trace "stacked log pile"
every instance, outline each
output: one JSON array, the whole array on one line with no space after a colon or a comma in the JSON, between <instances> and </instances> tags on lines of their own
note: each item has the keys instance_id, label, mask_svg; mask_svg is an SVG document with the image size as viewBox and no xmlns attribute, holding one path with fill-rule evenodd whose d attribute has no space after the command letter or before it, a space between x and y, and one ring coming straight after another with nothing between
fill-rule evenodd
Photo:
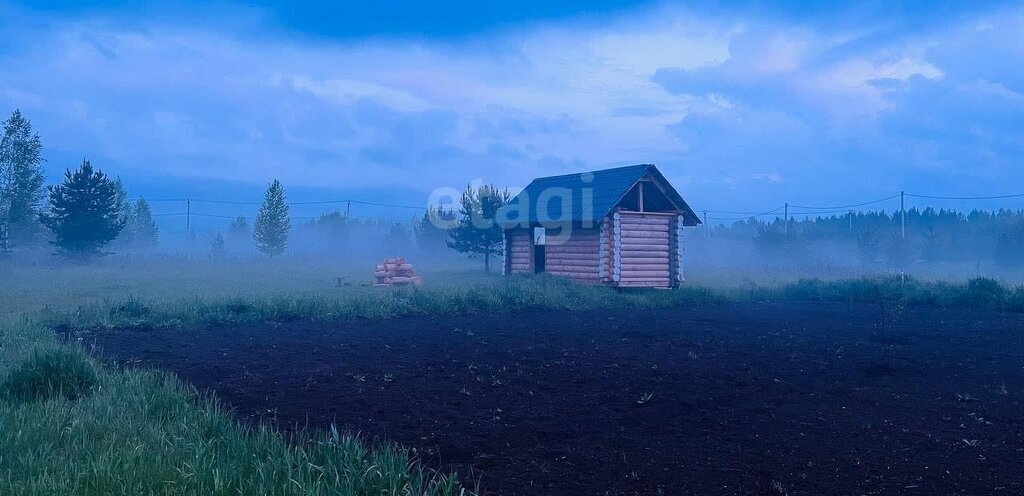
<instances>
[{"instance_id":1,"label":"stacked log pile","mask_svg":"<svg viewBox=\"0 0 1024 496\"><path fill-rule=\"evenodd\" d=\"M383 287L387 287L397 285L411 285L418 286L422 284L421 278L415 274L411 264L407 263L404 257L386 258L383 263L376 265L374 274L376 282L374 286Z\"/></svg>"}]
</instances>

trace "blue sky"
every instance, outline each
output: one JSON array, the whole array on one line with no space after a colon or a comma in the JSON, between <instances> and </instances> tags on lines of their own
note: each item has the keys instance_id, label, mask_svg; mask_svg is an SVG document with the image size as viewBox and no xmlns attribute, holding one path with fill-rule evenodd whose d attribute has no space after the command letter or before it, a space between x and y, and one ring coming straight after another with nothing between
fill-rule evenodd
<instances>
[{"instance_id":1,"label":"blue sky","mask_svg":"<svg viewBox=\"0 0 1024 496\"><path fill-rule=\"evenodd\" d=\"M638 163L656 163L698 210L746 210L791 203L833 205L886 196L900 190L947 195L1024 193L1024 7L998 3L869 2L850 7L805 6L803 2L670 3L604 2L442 2L276 3L256 7L230 3L195 5L184 2L57 2L41 5L0 3L0 112L21 108L42 135L52 179L84 157L124 179L134 192L151 196L255 197L268 180L280 177L295 199L350 197L422 204L433 189L480 180L517 189L534 177Z\"/></svg>"}]
</instances>

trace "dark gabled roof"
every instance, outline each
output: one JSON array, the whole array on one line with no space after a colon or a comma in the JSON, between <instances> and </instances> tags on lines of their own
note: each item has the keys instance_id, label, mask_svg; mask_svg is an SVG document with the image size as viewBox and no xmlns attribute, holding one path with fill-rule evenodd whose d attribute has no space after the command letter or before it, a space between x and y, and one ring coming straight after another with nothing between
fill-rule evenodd
<instances>
[{"instance_id":1,"label":"dark gabled roof","mask_svg":"<svg viewBox=\"0 0 1024 496\"><path fill-rule=\"evenodd\" d=\"M535 179L511 201L499 215L500 223L506 227L511 227L551 222L596 222L609 215L636 183L648 174L663 188L668 198L675 204L685 217L686 225L699 225L700 221L694 212L654 165L642 164L603 170L539 178ZM563 216L563 200L566 192L570 198L570 212ZM538 200L543 199L542 195L551 195L553 199L540 207Z\"/></svg>"}]
</instances>

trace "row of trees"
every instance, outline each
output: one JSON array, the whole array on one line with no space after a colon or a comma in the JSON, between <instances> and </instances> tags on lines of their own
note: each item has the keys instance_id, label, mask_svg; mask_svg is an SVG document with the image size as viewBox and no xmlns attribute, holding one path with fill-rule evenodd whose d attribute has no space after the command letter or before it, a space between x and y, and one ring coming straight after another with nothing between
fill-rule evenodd
<instances>
[{"instance_id":1,"label":"row of trees","mask_svg":"<svg viewBox=\"0 0 1024 496\"><path fill-rule=\"evenodd\" d=\"M282 184L276 180L269 185L252 229L244 215L231 220L226 237L218 233L212 240L212 250L214 254L222 253L228 244L238 246L241 241L251 237L257 250L271 258L285 252L293 235L297 235L304 248L332 254L367 255L379 256L382 251L402 250L417 245L425 254L451 249L474 258L482 258L486 269L490 270L492 259L502 253L502 230L494 221L498 210L510 200L510 193L490 185L475 188L468 187L463 193L458 211L435 207L429 208L411 224L392 221L355 219L339 212L332 212L299 224L294 233Z\"/></svg>"},{"instance_id":2,"label":"row of trees","mask_svg":"<svg viewBox=\"0 0 1024 496\"><path fill-rule=\"evenodd\" d=\"M57 247L62 254L74 259L90 259L105 254L104 249L109 246L140 251L154 251L159 245L159 231L148 203L143 197L133 201L120 178L112 179L86 160L75 170L67 169L61 184L44 187L42 143L38 134L33 131L31 123L18 109L3 124L3 135L0 139L0 254L10 253L15 245L36 246L44 236L41 228L47 228L52 236L49 242ZM275 179L269 186L251 234L258 250L271 257L285 252L290 225L289 212L281 183ZM238 218L232 230L249 230L244 218Z\"/></svg>"},{"instance_id":3,"label":"row of trees","mask_svg":"<svg viewBox=\"0 0 1024 496\"><path fill-rule=\"evenodd\" d=\"M84 161L78 169L66 171L63 183L49 187L48 206L39 216L41 223L53 233L52 243L64 254L74 259L91 259L106 253L102 250L116 239L123 245L154 249L157 245L158 228L153 221L148 203L142 198L132 203L127 198L127 193L120 180L112 180L101 171L94 169L89 161ZM268 187L265 198L255 222L252 237L258 250L269 256L277 256L284 252L287 246L290 223L288 208L281 183L275 179ZM213 251L223 251L225 242L219 233L213 244ZM245 218L234 220L234 230L249 230Z\"/></svg>"},{"instance_id":4,"label":"row of trees","mask_svg":"<svg viewBox=\"0 0 1024 496\"><path fill-rule=\"evenodd\" d=\"M159 247L159 232L149 205L144 198L132 199L120 178L111 178L85 159L77 169L65 171L62 183L46 187L43 170L42 141L27 118L17 110L3 124L3 136L0 140L0 254L10 253L15 246L32 246L40 244L47 237L44 228L49 231L49 242L70 258L89 259L104 255L107 249L153 251ZM384 237L384 245L397 245L414 234L421 247L428 249L442 246L483 259L485 267L490 270L492 258L502 252L502 231L494 222L498 210L510 200L509 192L488 184L477 188L467 187L462 196L458 211L430 208L414 225L411 234L403 224L392 224ZM283 186L277 179L268 186L251 230L246 217L233 219L228 232L229 240L250 237L258 251L270 257L279 256L287 249L291 227L290 214ZM215 253L224 251L227 241L219 232L211 245ZM316 224L330 225L340 214L322 217Z\"/></svg>"},{"instance_id":5,"label":"row of trees","mask_svg":"<svg viewBox=\"0 0 1024 496\"><path fill-rule=\"evenodd\" d=\"M42 142L27 118L16 109L3 124L3 135L0 139L0 254L8 254L17 246L31 247L40 244L45 236L43 228L48 228L52 236L50 242L72 257L89 257L99 253L102 247L115 240L120 247L145 250L156 249L158 242L158 230L147 202L141 198L133 202L120 179L112 180L85 161L77 171L67 171L63 184L44 187L45 178L42 166Z\"/></svg>"},{"instance_id":6,"label":"row of trees","mask_svg":"<svg viewBox=\"0 0 1024 496\"><path fill-rule=\"evenodd\" d=\"M502 255L502 229L494 222L499 209L510 201L510 193L488 184L477 188L467 187L461 196L459 210L451 210L435 207L430 208L410 226L405 223L353 219L339 212L333 212L303 223L299 227L307 242L318 246L320 250L330 253L339 250L349 253L366 254L362 248L378 251L400 249L411 246L413 240L423 252L430 253L451 249L483 260L485 268L489 271L494 257ZM258 236L257 249L271 256L279 255L287 245L290 226L287 222L287 206L277 184L272 184L268 190L256 222L254 237ZM232 221L229 231L229 238L236 239L242 237L248 226L243 216ZM379 244L371 242L370 237L378 238Z\"/></svg>"}]
</instances>

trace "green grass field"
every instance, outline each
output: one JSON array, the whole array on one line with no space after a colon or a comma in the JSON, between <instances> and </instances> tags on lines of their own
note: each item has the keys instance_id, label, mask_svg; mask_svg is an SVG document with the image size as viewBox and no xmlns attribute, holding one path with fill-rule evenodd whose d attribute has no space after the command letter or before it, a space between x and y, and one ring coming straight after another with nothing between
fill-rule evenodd
<instances>
[{"instance_id":1,"label":"green grass field","mask_svg":"<svg viewBox=\"0 0 1024 496\"><path fill-rule=\"evenodd\" d=\"M894 301L909 305L985 307L1024 312L1024 288L981 279L959 282L928 282L897 277L826 280L814 279L759 283L750 278L732 278L740 283L703 286L695 276L682 290L618 292L612 289L578 285L550 277L501 278L475 269L421 268L427 285L420 289L388 289L366 286L369 272L341 264L288 260L258 263L191 261L131 262L108 260L95 266L0 267L0 413L0 482L5 494L225 494L354 495L385 494L433 495L473 493L472 482L453 474L432 474L398 446L371 446L342 432L299 434L289 441L269 427L249 427L239 424L211 398L201 395L171 376L156 371L118 370L100 365L75 343L62 343L51 330L55 327L204 327L305 319L325 321L421 314L465 314L540 308L570 309L651 307L790 298L838 301Z\"/></svg>"},{"instance_id":2,"label":"green grass field","mask_svg":"<svg viewBox=\"0 0 1024 496\"><path fill-rule=\"evenodd\" d=\"M0 486L3 494L103 495L112 494L172 494L375 495L384 494L439 495L471 494L472 482L449 474L435 474L425 469L399 446L374 445L345 433L300 433L287 440L279 433L267 426L249 427L239 424L212 398L200 394L170 375L154 371L116 370L101 366L76 344L61 343L50 329L53 316L75 321L88 315L125 315L122 310L137 301L168 302L171 308L185 309L199 301L259 301L265 298L328 298L338 301L368 298L374 288L337 285L345 270L291 263L223 265L190 261L129 265L105 262L99 265L32 268L0 267L0 391Z\"/></svg>"}]
</instances>

